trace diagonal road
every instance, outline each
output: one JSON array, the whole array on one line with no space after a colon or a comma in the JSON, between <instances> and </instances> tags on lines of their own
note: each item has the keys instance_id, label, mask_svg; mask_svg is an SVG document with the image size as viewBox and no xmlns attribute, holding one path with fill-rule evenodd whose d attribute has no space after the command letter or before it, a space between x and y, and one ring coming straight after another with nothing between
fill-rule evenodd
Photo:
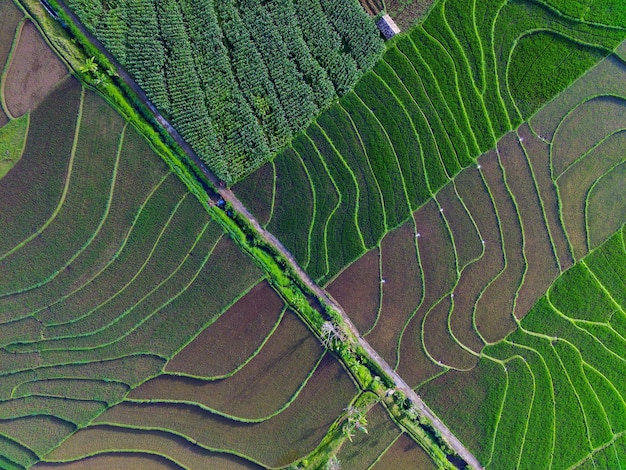
<instances>
[{"instance_id":1,"label":"diagonal road","mask_svg":"<svg viewBox=\"0 0 626 470\"><path fill-rule=\"evenodd\" d=\"M371 346L361 335L339 303L330 296L326 291L316 284L298 264L294 257L278 239L271 233L264 229L258 221L247 209L231 190L225 187L222 181L208 169L193 150L149 100L145 93L134 80L111 55L98 40L93 37L69 8L61 2L59 2L64 10L89 41L99 49L116 68L120 78L135 92L137 96L150 110L154 117L167 131L174 140L178 143L214 186L221 197L226 201L251 224L260 236L282 254L301 281L324 302L336 310L341 316L345 324L374 363L378 364L393 381L396 389L401 390L419 410L425 416L431 421L433 426L443 437L452 449L472 467L477 470L482 470L482 466L478 460L456 437L447 427L430 409L419 396Z\"/></svg>"}]
</instances>

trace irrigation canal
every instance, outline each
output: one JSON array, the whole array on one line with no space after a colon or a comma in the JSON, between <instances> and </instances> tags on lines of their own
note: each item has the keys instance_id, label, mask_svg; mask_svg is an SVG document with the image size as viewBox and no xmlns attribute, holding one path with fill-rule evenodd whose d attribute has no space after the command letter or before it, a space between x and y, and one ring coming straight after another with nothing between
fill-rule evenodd
<instances>
[{"instance_id":1,"label":"irrigation canal","mask_svg":"<svg viewBox=\"0 0 626 470\"><path fill-rule=\"evenodd\" d=\"M371 346L361 335L339 303L332 298L326 291L316 284L298 264L294 257L280 241L272 234L263 228L258 221L230 189L226 188L222 181L205 166L198 156L174 128L159 112L150 101L145 93L134 80L96 38L85 28L77 17L62 1L58 3L90 42L100 50L110 61L115 66L120 78L135 92L137 96L151 111L156 120L161 124L201 170L223 199L231 204L232 208L245 217L263 239L270 244L284 256L303 283L309 287L322 300L338 312L347 326L357 339L359 344L368 354L373 362L377 363L393 381L396 389L402 391L420 411L425 416L431 421L433 426L444 438L453 450L470 465L477 470L482 470L482 466L478 460L458 439L424 402L419 396Z\"/></svg>"}]
</instances>

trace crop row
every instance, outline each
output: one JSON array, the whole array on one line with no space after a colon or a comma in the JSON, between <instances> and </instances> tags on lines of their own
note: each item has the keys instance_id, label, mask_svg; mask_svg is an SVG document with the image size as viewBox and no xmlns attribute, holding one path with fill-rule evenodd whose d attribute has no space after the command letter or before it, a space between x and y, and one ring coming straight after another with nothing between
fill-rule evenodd
<instances>
[{"instance_id":1,"label":"crop row","mask_svg":"<svg viewBox=\"0 0 626 470\"><path fill-rule=\"evenodd\" d=\"M603 462L623 461L625 455L623 446L615 445L626 431L626 391L622 377L626 369L624 358L626 344L621 327L626 319L626 304L623 297L626 274L623 268L626 263L625 227L561 276L521 322L519 329L500 342L486 347L476 368L468 372L449 372L421 387L420 393L489 468L565 468L592 463L605 469ZM464 413L459 414L467 405L474 422L463 421ZM480 405L476 406L477 397L484 397ZM486 372L494 368L499 369L497 374Z\"/></svg>"},{"instance_id":2,"label":"crop row","mask_svg":"<svg viewBox=\"0 0 626 470\"><path fill-rule=\"evenodd\" d=\"M213 1L149 2L138 5L119 4L112 6L101 0L71 0L69 5L82 21L104 44L139 83L160 111L164 113L199 155L219 177L231 184L263 164L335 98L346 93L364 71L368 70L379 57L383 46L374 23L356 2L339 2L332 0Z\"/></svg>"},{"instance_id":3,"label":"crop row","mask_svg":"<svg viewBox=\"0 0 626 470\"><path fill-rule=\"evenodd\" d=\"M518 125L615 46L624 35L621 29L566 18L557 11L534 2L494 3L474 7L472 2L449 0L437 4L423 23L395 41L372 70L361 78L354 89L324 113L282 153L271 163L235 186L236 193L287 246L315 280L325 283L366 251L376 246L384 235L404 222L464 168L472 164L480 154L490 149L508 131ZM558 36L558 47L551 56L569 54L568 70L539 67L530 71L512 68L512 62L534 62L535 51L551 48L533 43L532 47L521 47L537 28L543 28L551 35ZM476 28L468 24L472 13L483 20ZM544 95L531 96L538 88ZM539 34L537 42L549 41Z\"/></svg>"}]
</instances>

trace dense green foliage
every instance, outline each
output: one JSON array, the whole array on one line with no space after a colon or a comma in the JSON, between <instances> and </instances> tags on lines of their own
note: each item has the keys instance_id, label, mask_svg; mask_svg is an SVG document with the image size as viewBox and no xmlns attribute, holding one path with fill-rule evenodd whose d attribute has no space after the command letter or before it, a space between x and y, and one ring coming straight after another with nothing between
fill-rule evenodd
<instances>
[{"instance_id":1,"label":"dense green foliage","mask_svg":"<svg viewBox=\"0 0 626 470\"><path fill-rule=\"evenodd\" d=\"M380 61L362 77L354 89L317 119L324 138L314 124L305 131L314 147L295 141L292 146L305 164L307 172L299 172L300 179L290 181L291 187L309 187L315 198L326 198L330 186L338 193L339 205L336 210L313 214L307 223L276 220L271 224L290 249L303 254L297 258L315 279L328 280L365 250L376 246L385 233L399 225L465 167L471 165L480 154L490 149L503 134L519 125L603 56L608 54L626 34L617 19L606 19L606 24L565 16L570 4L565 1L555 2L550 6L528 0L507 3L446 0L436 4L425 21L391 43ZM290 212L276 209L292 203L288 196L278 193L272 198L276 218L288 217ZM362 39L345 36L342 40L356 50L373 47ZM335 8L329 22L336 27L343 22L341 8ZM255 194L247 192L245 183L238 194L244 202L255 200ZM369 69L374 63L360 63L359 54L353 57L359 69ZM328 173L320 173L317 161L321 155ZM473 17L480 19L474 27L469 19ZM322 0L322 8L334 3ZM287 158L290 150L276 159ZM320 231L327 245L320 241ZM336 226L344 235L339 238ZM289 233L280 227L290 227ZM299 227L297 235L291 230Z\"/></svg>"},{"instance_id":2,"label":"dense green foliage","mask_svg":"<svg viewBox=\"0 0 626 470\"><path fill-rule=\"evenodd\" d=\"M233 183L263 164L335 98L346 93L363 73L371 68L382 52L383 45L373 22L356 1L306 0L248 0L159 2L155 0L145 2L89 0L72 0L67 3L90 30L134 77L156 106L173 124L213 172L229 183Z\"/></svg>"}]
</instances>

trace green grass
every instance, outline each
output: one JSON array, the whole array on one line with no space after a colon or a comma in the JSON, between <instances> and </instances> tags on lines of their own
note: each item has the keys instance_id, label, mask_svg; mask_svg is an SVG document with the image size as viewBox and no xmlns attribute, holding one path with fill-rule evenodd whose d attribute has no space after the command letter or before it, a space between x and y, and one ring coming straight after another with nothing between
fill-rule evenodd
<instances>
[{"instance_id":1,"label":"green grass","mask_svg":"<svg viewBox=\"0 0 626 470\"><path fill-rule=\"evenodd\" d=\"M19 118L11 121L4 126L0 128L0 179L5 176L12 167L18 162L22 155L24 148L28 131L29 115L25 114Z\"/></svg>"}]
</instances>

